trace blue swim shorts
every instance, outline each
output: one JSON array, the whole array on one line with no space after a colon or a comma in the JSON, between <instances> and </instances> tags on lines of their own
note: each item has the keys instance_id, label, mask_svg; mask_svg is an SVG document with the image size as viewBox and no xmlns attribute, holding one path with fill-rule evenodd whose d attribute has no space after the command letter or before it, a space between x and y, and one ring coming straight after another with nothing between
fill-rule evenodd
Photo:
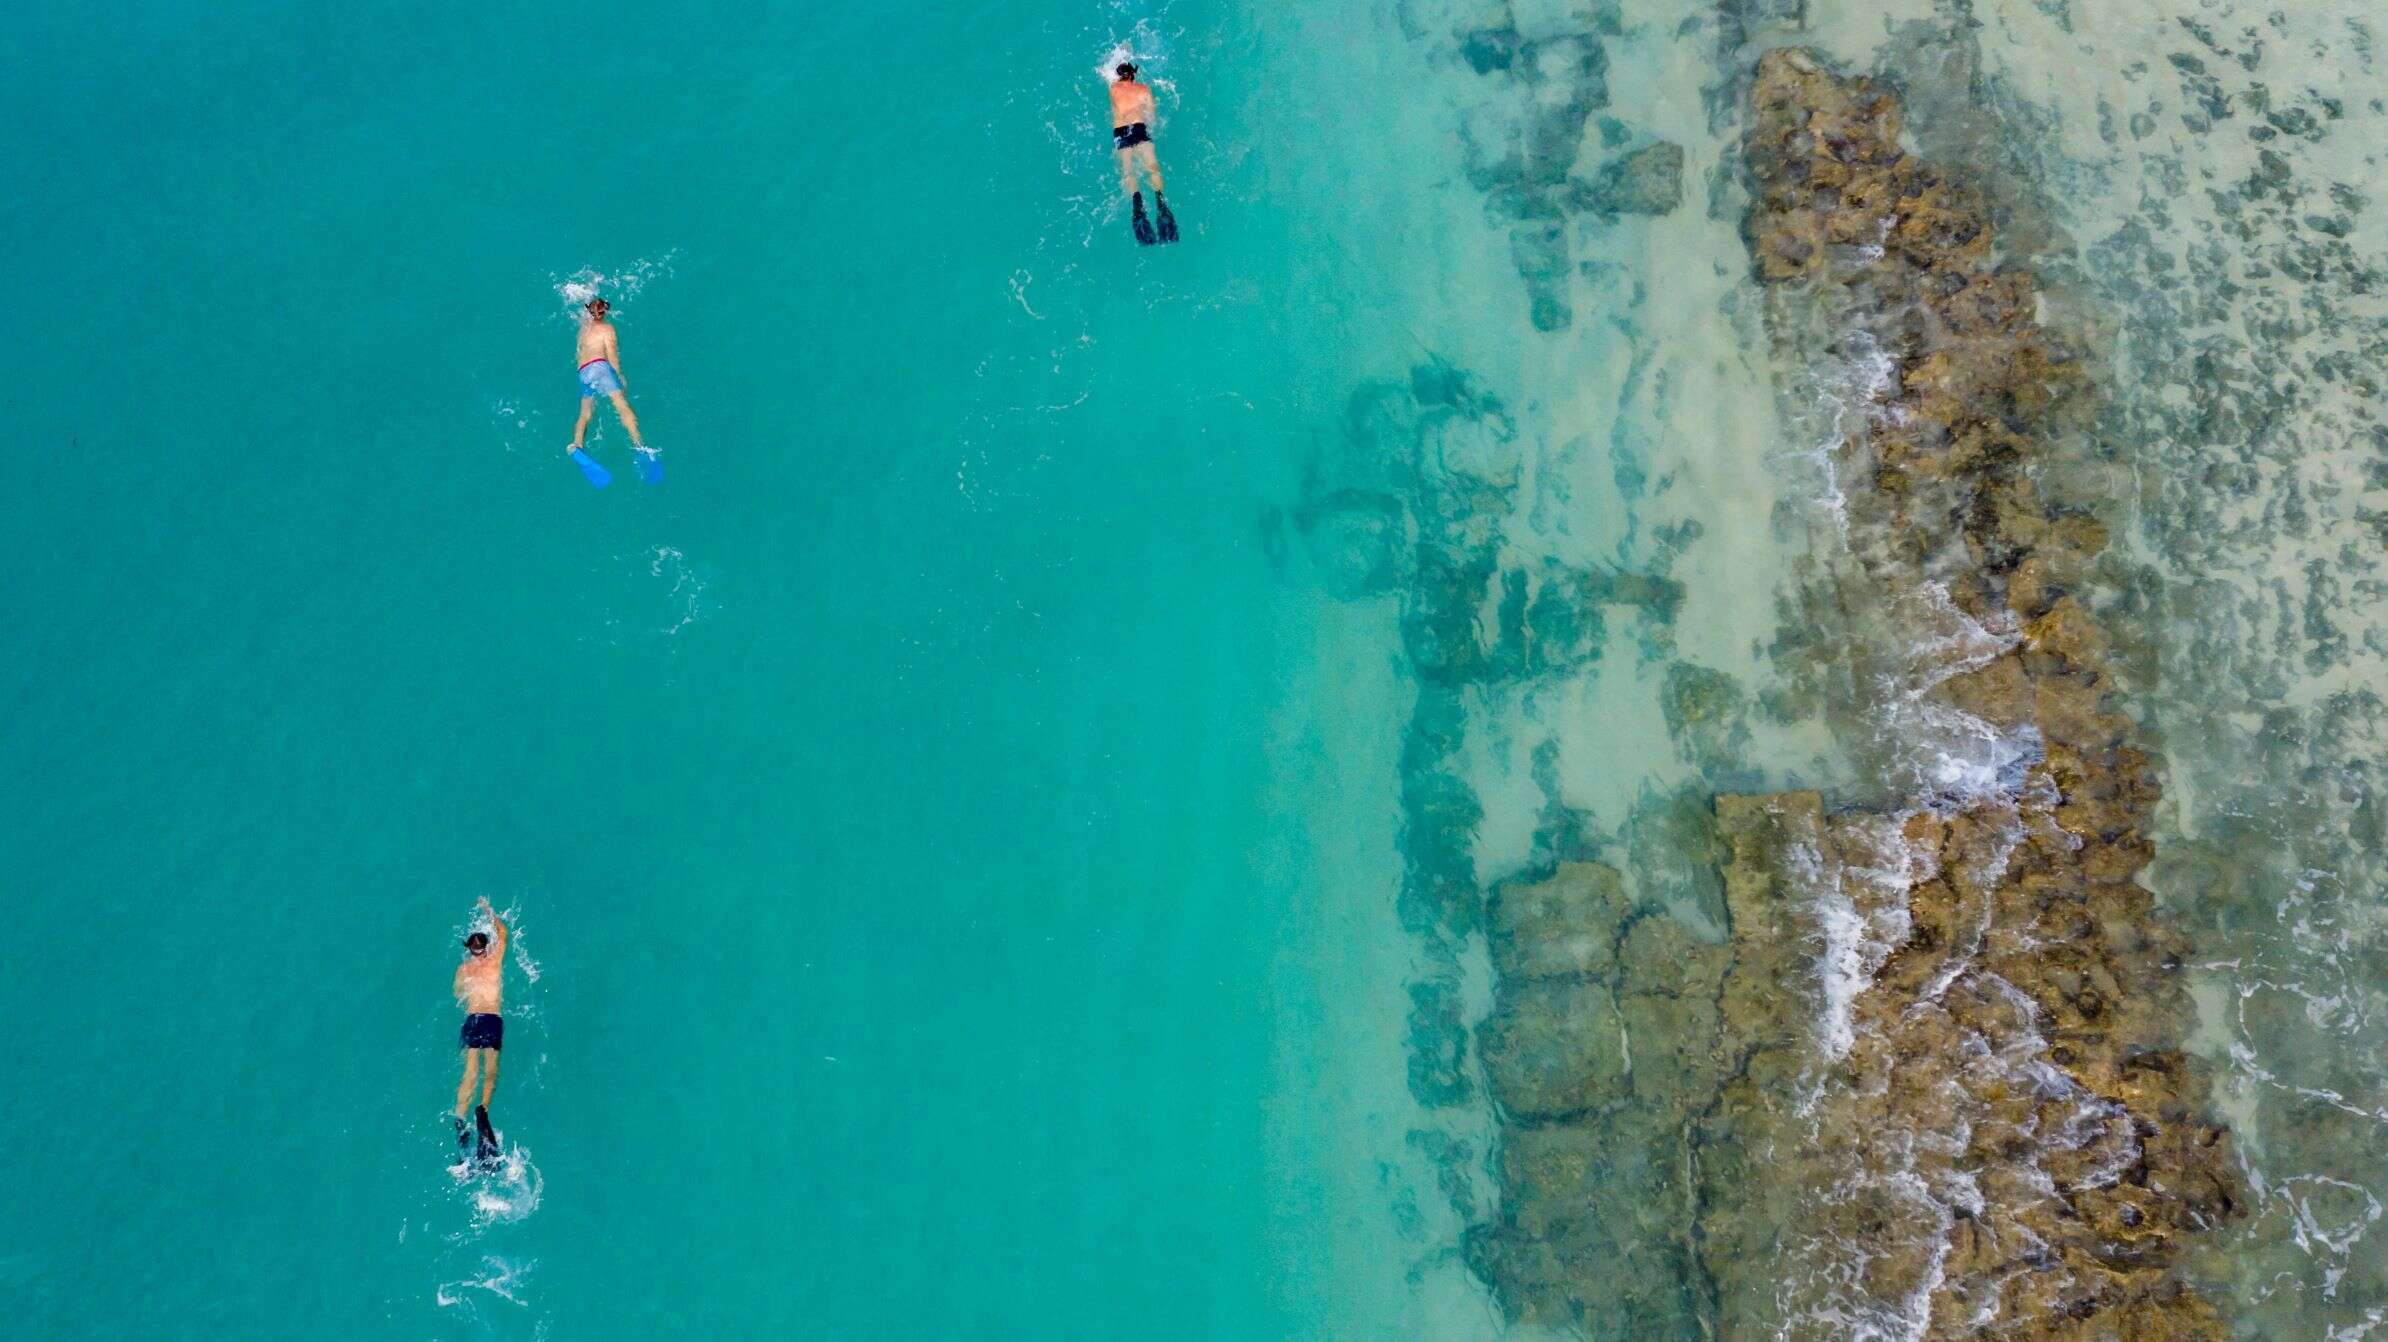
<instances>
[{"instance_id":1,"label":"blue swim shorts","mask_svg":"<svg viewBox=\"0 0 2388 1342\"><path fill-rule=\"evenodd\" d=\"M460 1033L460 1046L465 1049L483 1048L493 1050L502 1050L503 1021L500 1015L489 1013L475 1013L467 1015Z\"/></svg>"},{"instance_id":2,"label":"blue swim shorts","mask_svg":"<svg viewBox=\"0 0 2388 1342\"><path fill-rule=\"evenodd\" d=\"M578 371L578 381L582 398L592 398L619 393L624 389L611 365L606 359L595 359L581 366Z\"/></svg>"}]
</instances>

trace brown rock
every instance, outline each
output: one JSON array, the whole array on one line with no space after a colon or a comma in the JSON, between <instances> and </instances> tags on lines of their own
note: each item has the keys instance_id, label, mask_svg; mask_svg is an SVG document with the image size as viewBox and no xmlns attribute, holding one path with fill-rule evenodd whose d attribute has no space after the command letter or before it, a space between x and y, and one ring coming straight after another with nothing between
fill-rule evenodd
<instances>
[{"instance_id":1,"label":"brown rock","mask_svg":"<svg viewBox=\"0 0 2388 1342\"><path fill-rule=\"evenodd\" d=\"M1503 885L1491 900L1489 941L1496 971L1504 980L1606 975L1613 965L1620 928L1629 907L1618 871L1595 863L1568 862L1542 881Z\"/></svg>"},{"instance_id":2,"label":"brown rock","mask_svg":"<svg viewBox=\"0 0 2388 1342\"><path fill-rule=\"evenodd\" d=\"M1947 678L1936 688L1942 701L2002 728L2011 728L2032 720L2037 698L2019 657L2009 653L1979 667Z\"/></svg>"},{"instance_id":3,"label":"brown rock","mask_svg":"<svg viewBox=\"0 0 2388 1342\"><path fill-rule=\"evenodd\" d=\"M1496 1010L1478 1029L1479 1046L1495 1098L1509 1113L1530 1118L1551 1118L1586 1112L1623 1099L1625 1074L1622 1029L1605 984L1575 980L1528 980L1504 984Z\"/></svg>"}]
</instances>

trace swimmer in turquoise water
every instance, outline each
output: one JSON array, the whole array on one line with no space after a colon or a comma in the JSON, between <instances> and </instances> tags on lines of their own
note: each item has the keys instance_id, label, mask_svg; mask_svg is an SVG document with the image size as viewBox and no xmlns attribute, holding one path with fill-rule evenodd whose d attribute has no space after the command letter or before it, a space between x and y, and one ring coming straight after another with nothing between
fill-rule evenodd
<instances>
[{"instance_id":1,"label":"swimmer in turquoise water","mask_svg":"<svg viewBox=\"0 0 2388 1342\"><path fill-rule=\"evenodd\" d=\"M1115 69L1115 82L1109 86L1114 141L1121 172L1122 188L1131 200L1133 230L1139 244L1173 243L1179 240L1178 226L1163 197L1163 182L1149 128L1158 119L1153 89L1137 80L1137 66L1123 61ZM1139 168L1151 182L1157 218L1148 220L1138 182Z\"/></svg>"},{"instance_id":2,"label":"swimmer in turquoise water","mask_svg":"<svg viewBox=\"0 0 2388 1342\"><path fill-rule=\"evenodd\" d=\"M455 972L452 987L457 1002L468 1012L460 1033L464 1072L455 1098L454 1124L460 1155L484 1163L496 1160L499 1145L486 1111L498 1076L503 1033L503 960L510 932L484 896L478 903L479 912L488 916L496 937L477 929L464 938L465 956ZM481 1099L472 1109L474 1123L468 1132L465 1115L478 1079Z\"/></svg>"},{"instance_id":3,"label":"swimmer in turquoise water","mask_svg":"<svg viewBox=\"0 0 2388 1342\"><path fill-rule=\"evenodd\" d=\"M581 454L597 396L608 396L641 456L640 471L650 484L661 478L658 455L644 444L637 418L629 403L624 388L617 330L609 320L610 305L599 297L585 304L585 316L578 333L576 353L580 403L579 417L568 456Z\"/></svg>"}]
</instances>

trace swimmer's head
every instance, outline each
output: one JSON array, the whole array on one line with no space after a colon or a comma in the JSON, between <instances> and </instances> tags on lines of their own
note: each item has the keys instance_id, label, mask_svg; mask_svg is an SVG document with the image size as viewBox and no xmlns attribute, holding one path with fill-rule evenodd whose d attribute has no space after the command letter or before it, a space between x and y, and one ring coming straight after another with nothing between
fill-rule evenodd
<instances>
[{"instance_id":1,"label":"swimmer's head","mask_svg":"<svg viewBox=\"0 0 2388 1342\"><path fill-rule=\"evenodd\" d=\"M589 301L585 306L587 312L593 319L602 320L607 316L610 309L609 303L600 297Z\"/></svg>"},{"instance_id":2,"label":"swimmer's head","mask_svg":"<svg viewBox=\"0 0 2388 1342\"><path fill-rule=\"evenodd\" d=\"M487 934L479 931L474 931L465 938L464 944L469 953L476 956L484 954L488 948L489 940Z\"/></svg>"},{"instance_id":3,"label":"swimmer's head","mask_svg":"<svg viewBox=\"0 0 2388 1342\"><path fill-rule=\"evenodd\" d=\"M1124 82L1134 80L1138 69L1133 63L1123 62L1114 68L1118 80Z\"/></svg>"}]
</instances>

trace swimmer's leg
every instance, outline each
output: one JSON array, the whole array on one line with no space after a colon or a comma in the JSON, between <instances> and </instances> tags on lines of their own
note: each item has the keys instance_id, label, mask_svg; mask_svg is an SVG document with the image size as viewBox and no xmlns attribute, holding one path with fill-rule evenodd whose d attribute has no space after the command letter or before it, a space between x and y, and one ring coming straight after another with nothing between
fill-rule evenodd
<instances>
[{"instance_id":1,"label":"swimmer's leg","mask_svg":"<svg viewBox=\"0 0 2388 1342\"><path fill-rule=\"evenodd\" d=\"M1137 194L1137 153L1134 148L1117 150L1117 157L1119 162L1123 195L1133 196Z\"/></svg>"},{"instance_id":2,"label":"swimmer's leg","mask_svg":"<svg viewBox=\"0 0 2388 1342\"><path fill-rule=\"evenodd\" d=\"M1132 152L1143 168L1157 198L1163 192L1164 188L1161 171L1158 166L1156 147L1148 141L1135 147Z\"/></svg>"},{"instance_id":3,"label":"swimmer's leg","mask_svg":"<svg viewBox=\"0 0 2388 1342\"><path fill-rule=\"evenodd\" d=\"M592 417L594 408L594 398L584 395L580 402L579 414L570 451L576 452L582 449L587 429Z\"/></svg>"},{"instance_id":4,"label":"swimmer's leg","mask_svg":"<svg viewBox=\"0 0 2388 1342\"><path fill-rule=\"evenodd\" d=\"M463 1073L457 1093L454 1116L460 1123L466 1115L477 1077L480 1053L484 1050L468 1048L463 1051Z\"/></svg>"},{"instance_id":5,"label":"swimmer's leg","mask_svg":"<svg viewBox=\"0 0 2388 1342\"><path fill-rule=\"evenodd\" d=\"M482 1050L486 1055L485 1069L481 1090L481 1105L486 1107L491 1097L498 1077L500 1053L497 1049Z\"/></svg>"},{"instance_id":6,"label":"swimmer's leg","mask_svg":"<svg viewBox=\"0 0 2388 1342\"><path fill-rule=\"evenodd\" d=\"M625 393L617 391L610 394L610 398L620 420L631 437L635 447L644 450L644 445L637 418L632 409Z\"/></svg>"}]
</instances>

